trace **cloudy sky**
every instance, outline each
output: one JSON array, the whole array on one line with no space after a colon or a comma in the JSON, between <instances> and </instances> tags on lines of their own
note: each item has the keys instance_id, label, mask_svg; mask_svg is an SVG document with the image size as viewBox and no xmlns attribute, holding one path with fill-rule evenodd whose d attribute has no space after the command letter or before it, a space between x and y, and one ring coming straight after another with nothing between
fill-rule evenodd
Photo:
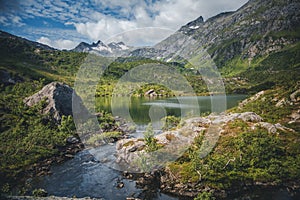
<instances>
[{"instance_id":1,"label":"cloudy sky","mask_svg":"<svg viewBox=\"0 0 300 200\"><path fill-rule=\"evenodd\" d=\"M202 15L205 20L221 12L228 11L232 11L237 9L247 2L247 0L147 0L0 0L0 29L31 40L40 42L59 49L70 49L75 47L79 42L84 41L90 43L100 40L105 42L111 40L129 40L124 42L133 45L151 45L163 39L173 32L177 30L183 25L197 18ZM132 36L130 40L124 36L124 32Z\"/></svg>"}]
</instances>

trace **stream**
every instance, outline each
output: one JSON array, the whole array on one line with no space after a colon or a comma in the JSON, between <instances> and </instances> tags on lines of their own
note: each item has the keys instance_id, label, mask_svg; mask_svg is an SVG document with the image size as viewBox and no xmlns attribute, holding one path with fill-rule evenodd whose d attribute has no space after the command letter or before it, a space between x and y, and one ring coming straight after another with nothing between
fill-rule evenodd
<instances>
[{"instance_id":1,"label":"stream","mask_svg":"<svg viewBox=\"0 0 300 200\"><path fill-rule=\"evenodd\" d=\"M163 200L174 200L180 198L161 193L158 187L154 190L145 191L136 187L135 181L124 178L121 171L115 170L117 167L112 167L109 162L114 163L115 144L109 144L92 149L86 149L76 154L74 158L63 163L52 167L51 170L52 174L46 176L34 178L31 182L32 188L43 188L51 195L69 197L86 197L103 198L108 200L115 199L126 199L126 197L132 197L144 199ZM149 116L149 110L152 105L164 107L168 115L180 116L182 105L180 105L176 99L172 98L152 99L140 98L136 98L131 101L129 108L132 119L137 125L137 131L131 136L136 137L141 137L146 126L151 120ZM213 97L196 97L200 106L202 112L206 112L210 111L211 103ZM239 101L245 99L246 95L230 95L226 97L227 103L227 109L237 105ZM99 109L111 112L110 105L110 99L98 98L96 104ZM121 182L123 187L119 187ZM123 101L121 97L119 101ZM106 161L102 161L104 157ZM95 157L92 155L98 155Z\"/></svg>"}]
</instances>

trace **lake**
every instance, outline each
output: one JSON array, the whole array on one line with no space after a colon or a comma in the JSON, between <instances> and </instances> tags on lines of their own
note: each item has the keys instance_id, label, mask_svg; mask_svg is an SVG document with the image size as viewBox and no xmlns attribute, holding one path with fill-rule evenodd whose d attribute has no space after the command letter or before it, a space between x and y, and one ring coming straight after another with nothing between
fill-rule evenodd
<instances>
[{"instance_id":1,"label":"lake","mask_svg":"<svg viewBox=\"0 0 300 200\"><path fill-rule=\"evenodd\" d=\"M204 114L212 111L214 105L217 104L224 103L225 109L221 110L222 111L236 106L239 102L247 97L246 95L227 95L225 96L209 96L187 97L156 98L139 97L115 97L115 99L109 98L96 98L96 107L98 111L103 110L111 113L113 108L116 114L121 115L121 117L131 120L138 125L144 125L153 122L151 116L151 107L153 112L154 112L158 115L171 115L178 117L185 115L187 116L191 115ZM127 112L125 112L128 108L130 117Z\"/></svg>"}]
</instances>

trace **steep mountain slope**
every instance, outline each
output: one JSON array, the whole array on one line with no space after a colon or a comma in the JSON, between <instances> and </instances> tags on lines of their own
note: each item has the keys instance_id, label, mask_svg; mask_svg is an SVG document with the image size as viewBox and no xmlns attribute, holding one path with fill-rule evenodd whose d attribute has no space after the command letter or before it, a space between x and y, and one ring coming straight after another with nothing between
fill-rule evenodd
<instances>
[{"instance_id":1,"label":"steep mountain slope","mask_svg":"<svg viewBox=\"0 0 300 200\"><path fill-rule=\"evenodd\" d=\"M211 18L204 22L202 16L195 20L180 28L180 30L152 48L139 49L132 52L130 56L138 56L156 58L164 57L167 61L171 58L176 58L173 55L180 51L190 52L203 47L210 55L218 67L227 69L228 73L235 71L240 72L255 64L262 59L266 58L267 56L287 48L291 48L300 41L300 15L299 11L300 7L300 2L296 0L290 0L286 1L280 0L275 1L271 0L259 1L261 0L251 0L235 12L222 13L216 16ZM191 39L197 44L197 48L190 44Z\"/></svg>"},{"instance_id":2,"label":"steep mountain slope","mask_svg":"<svg viewBox=\"0 0 300 200\"><path fill-rule=\"evenodd\" d=\"M29 49L34 48L48 50L54 50L54 48L52 48L46 45L36 42L31 41L24 38L21 38L17 36L11 34L0 30L0 37L1 47L0 45L1 50L5 48L11 53L15 53L16 54L20 52L17 52L23 50L19 48L18 48L17 44L21 45L21 43L23 47Z\"/></svg>"},{"instance_id":3,"label":"steep mountain slope","mask_svg":"<svg viewBox=\"0 0 300 200\"><path fill-rule=\"evenodd\" d=\"M70 52L57 50L45 45L35 42L1 31L0 32L0 75L1 79L0 82L6 85L30 79L37 80L40 78L44 78L49 81L58 80L70 83L72 75L74 76L78 68L86 55L86 53Z\"/></svg>"}]
</instances>

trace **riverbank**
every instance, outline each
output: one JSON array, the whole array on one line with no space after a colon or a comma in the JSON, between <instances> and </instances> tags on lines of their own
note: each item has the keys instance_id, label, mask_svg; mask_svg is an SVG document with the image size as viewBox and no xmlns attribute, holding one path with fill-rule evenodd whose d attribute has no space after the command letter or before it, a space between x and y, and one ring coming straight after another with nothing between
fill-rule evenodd
<instances>
[{"instance_id":1,"label":"riverbank","mask_svg":"<svg viewBox=\"0 0 300 200\"><path fill-rule=\"evenodd\" d=\"M256 189L262 196L265 190L271 190L270 194L279 190L290 196L298 192L300 183L290 181L297 180L300 163L297 143L299 136L299 132L295 131L290 126L286 127L277 122L275 124L268 115L263 115L264 119L259 115L253 112L234 112L217 115L187 119L175 129L155 136L159 147L164 147L177 140L181 141L185 137L191 143L183 143L187 148L185 152L153 174L149 173L141 174L133 178L129 172L124 174L115 173L113 169L104 166L108 160L104 159L91 160L92 155L84 155L80 152L76 154L75 158L63 163L54 170L54 174L43 178L49 181L43 184L50 187L49 194L61 189L59 196L84 196L104 197L101 191L103 190L109 198L117 194L127 192L123 198L142 198L145 192L162 195L162 193L175 195L175 198L193 199L200 193L209 193L220 199L236 198L244 193L249 194ZM131 159L127 164L136 163L134 154L146 150L147 145L142 138L124 139L120 136L117 147L117 157L124 161ZM213 124L219 124L218 132L220 137L216 144L207 155L200 159L201 147L205 140L209 128ZM271 94L265 91L262 96L258 96L255 100L256 105L261 100L263 105L270 102L274 105L273 114L277 115L283 109L289 109L289 113L295 110L290 107L280 106L276 108L277 102L281 99L276 91L275 96L271 98L263 96ZM106 147L114 147L113 144L96 147L113 157L115 150L106 152ZM240 104L239 109L244 109L251 100ZM79 187L77 183L82 183L82 179L86 181L83 188ZM269 111L269 107L263 108ZM246 111L251 110L248 106ZM85 156L90 157L85 160Z\"/></svg>"},{"instance_id":2,"label":"riverbank","mask_svg":"<svg viewBox=\"0 0 300 200\"><path fill-rule=\"evenodd\" d=\"M252 112L246 112L244 113L226 113L219 115L210 115L207 117L198 117L185 120L176 130L168 131L155 136L153 140L159 148L156 152L149 152L148 144L145 140L137 138L126 139L118 141L117 146L117 161L130 170L136 172L141 172L148 171L152 169L161 169L154 173L145 173L143 177L137 179L137 185L147 188L152 184L157 184L159 188L163 193L175 195L180 197L193 199L200 193L210 193L219 198L224 199L237 196L250 191L260 191L269 190L275 192L279 189L287 192L288 197L299 195L300 184L297 180L299 170L297 149L291 150L298 145L294 144L298 137L298 132L279 123L274 124L264 121L262 117ZM158 156L162 154L168 158L175 158L172 160L163 160ZM184 147L187 147L179 157L177 151ZM142 159L145 160L144 163L137 162ZM209 144L204 148L202 144ZM213 136L209 134L216 134Z\"/></svg>"}]
</instances>

